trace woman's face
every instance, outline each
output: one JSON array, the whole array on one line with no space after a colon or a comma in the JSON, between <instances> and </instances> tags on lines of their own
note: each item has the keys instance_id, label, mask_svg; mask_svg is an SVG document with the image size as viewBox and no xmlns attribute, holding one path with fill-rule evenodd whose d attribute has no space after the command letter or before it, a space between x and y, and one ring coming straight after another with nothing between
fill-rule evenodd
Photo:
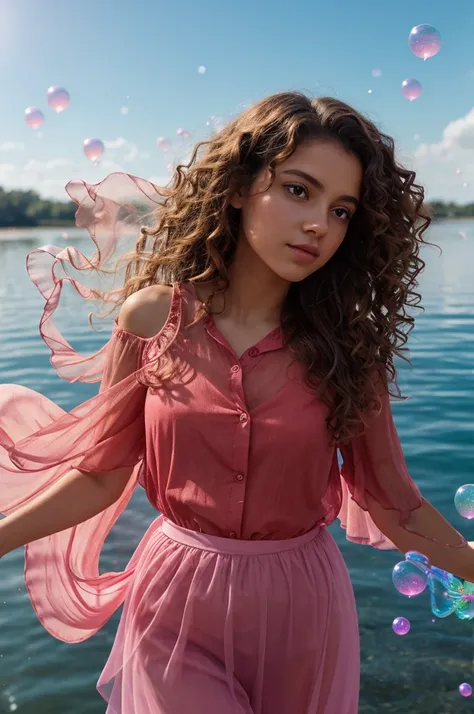
<instances>
[{"instance_id":1,"label":"woman's face","mask_svg":"<svg viewBox=\"0 0 474 714\"><path fill-rule=\"evenodd\" d=\"M240 239L246 242L253 253L274 273L287 282L301 281L327 263L341 245L360 199L363 171L361 163L357 157L347 151L335 140L322 138L300 145L290 158L276 167L274 180L270 186L271 173L265 168L256 177L248 191L233 197L232 206L241 209Z\"/></svg>"}]
</instances>

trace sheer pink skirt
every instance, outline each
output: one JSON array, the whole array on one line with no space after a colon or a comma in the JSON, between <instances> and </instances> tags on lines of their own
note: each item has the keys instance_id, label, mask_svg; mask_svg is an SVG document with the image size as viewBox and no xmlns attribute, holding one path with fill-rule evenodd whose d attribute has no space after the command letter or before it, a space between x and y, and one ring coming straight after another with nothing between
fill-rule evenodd
<instances>
[{"instance_id":1,"label":"sheer pink skirt","mask_svg":"<svg viewBox=\"0 0 474 714\"><path fill-rule=\"evenodd\" d=\"M303 536L283 541L242 541L205 535L179 527L160 517L149 530L147 548L142 552L128 591L114 644L97 686L101 695L108 703L107 714L357 714L359 685L359 633L354 594L347 569L338 546L325 528L316 528Z\"/></svg>"}]
</instances>

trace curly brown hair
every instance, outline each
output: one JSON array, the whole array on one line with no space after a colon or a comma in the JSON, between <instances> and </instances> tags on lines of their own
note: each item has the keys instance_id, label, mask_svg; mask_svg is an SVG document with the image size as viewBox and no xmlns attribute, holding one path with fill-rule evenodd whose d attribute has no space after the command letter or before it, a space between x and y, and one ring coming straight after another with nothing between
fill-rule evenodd
<instances>
[{"instance_id":1,"label":"curly brown hair","mask_svg":"<svg viewBox=\"0 0 474 714\"><path fill-rule=\"evenodd\" d=\"M415 319L407 310L420 306L417 277L425 265L419 254L430 219L423 206L424 189L415 183L415 174L396 163L393 140L360 113L343 102L329 97L308 98L305 94L293 91L268 96L236 117L210 139L196 144L189 163L178 165L169 186L158 190L162 198L153 227L143 227L134 253L127 256L124 287L119 291L118 305L139 289L157 283L216 281L224 291L229 284L228 270L235 252L239 230L240 212L229 204L235 192L249 187L260 170L269 168L274 178L274 167L288 158L302 142L318 138L333 138L362 162L363 180L360 205L349 225L347 235L335 255L317 273L291 285L282 307L281 322L287 344L306 369L307 383L329 407L328 427L337 444L351 438L363 428L366 409L380 407L380 389L396 383L395 356L408 361L405 345ZM206 302L204 311L211 312L215 290Z\"/></svg>"}]
</instances>

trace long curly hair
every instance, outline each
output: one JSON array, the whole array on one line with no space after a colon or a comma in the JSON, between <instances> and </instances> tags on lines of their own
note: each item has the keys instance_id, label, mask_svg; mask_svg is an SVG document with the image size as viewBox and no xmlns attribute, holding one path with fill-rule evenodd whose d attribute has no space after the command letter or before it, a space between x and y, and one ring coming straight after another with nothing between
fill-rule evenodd
<instances>
[{"instance_id":1,"label":"long curly hair","mask_svg":"<svg viewBox=\"0 0 474 714\"><path fill-rule=\"evenodd\" d=\"M251 185L258 172L268 167L274 180L274 167L288 158L303 141L330 136L359 159L363 167L361 203L349 225L345 239L334 256L323 267L300 282L292 284L282 307L281 323L287 345L304 366L307 383L328 407L327 425L337 444L350 439L364 428L366 410L380 407L380 392L394 383L397 397L395 356L408 361L405 344L415 321L410 308L421 307L417 278L425 264L419 254L430 219L424 207L424 189L415 183L415 173L396 163L393 139L380 131L372 122L344 102L328 97L308 98L305 94L294 91L271 95L241 113L215 135L195 146L189 163L178 165L168 187L159 190L162 199L152 227L143 227L134 252L126 257L125 282L119 292L118 304L143 287L158 283L217 281L220 293L229 286L228 269L234 257L239 232L240 212L229 204L234 193ZM204 305L204 312L211 312L215 290Z\"/></svg>"}]
</instances>

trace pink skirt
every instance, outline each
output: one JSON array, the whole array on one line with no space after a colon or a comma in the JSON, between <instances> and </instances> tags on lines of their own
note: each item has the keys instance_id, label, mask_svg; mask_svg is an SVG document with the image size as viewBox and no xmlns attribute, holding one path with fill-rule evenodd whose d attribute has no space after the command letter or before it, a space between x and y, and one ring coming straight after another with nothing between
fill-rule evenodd
<instances>
[{"instance_id":1,"label":"pink skirt","mask_svg":"<svg viewBox=\"0 0 474 714\"><path fill-rule=\"evenodd\" d=\"M107 714L357 714L360 670L358 621L352 585L341 553L331 534L319 526L303 536L281 541L244 541L211 536L187 530L160 517L155 522L146 548L141 554L127 595L113 647L97 685L99 693L108 703Z\"/></svg>"}]
</instances>

